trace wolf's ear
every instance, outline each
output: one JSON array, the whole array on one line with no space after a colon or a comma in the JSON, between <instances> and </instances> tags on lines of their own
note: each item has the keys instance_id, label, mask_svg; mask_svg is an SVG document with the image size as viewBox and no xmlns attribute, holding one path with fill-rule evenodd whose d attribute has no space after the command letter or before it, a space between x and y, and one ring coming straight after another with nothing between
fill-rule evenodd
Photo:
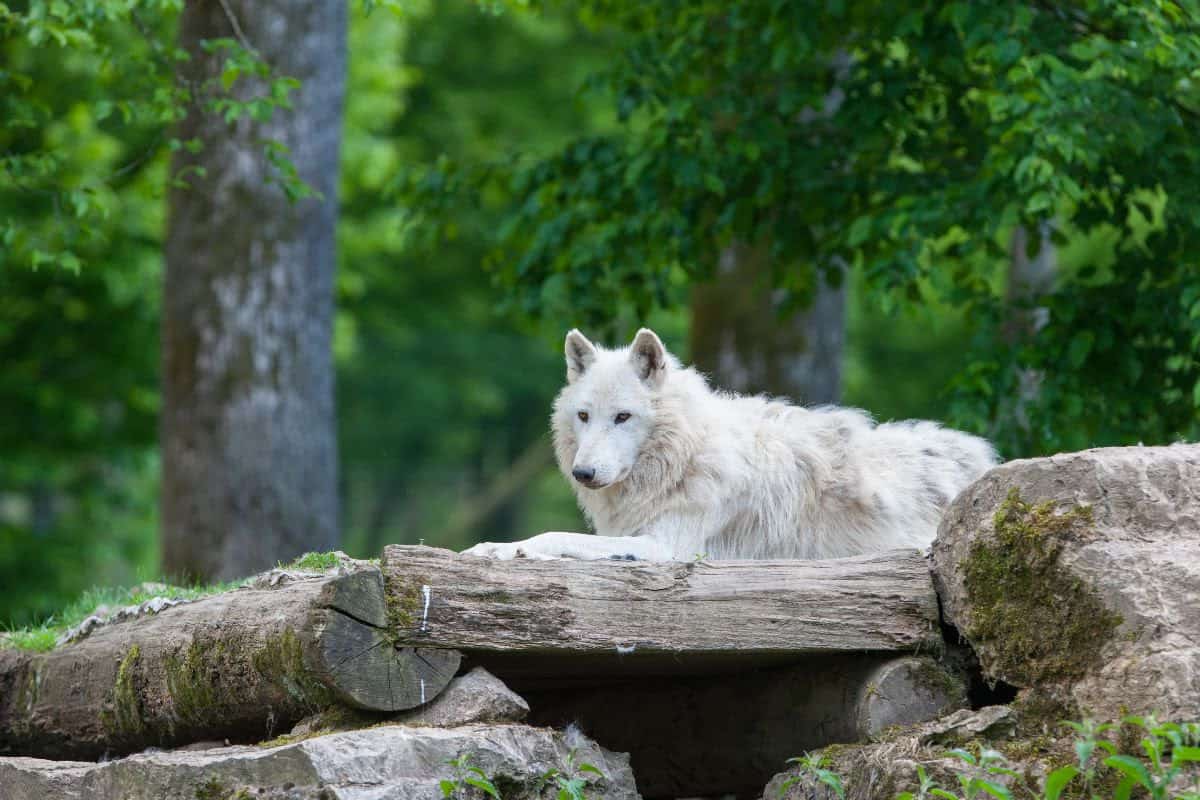
<instances>
[{"instance_id":1,"label":"wolf's ear","mask_svg":"<svg viewBox=\"0 0 1200 800\"><path fill-rule=\"evenodd\" d=\"M567 367L567 377L568 383L574 383L596 359L596 347L577 329L572 329L567 334L564 347Z\"/></svg>"},{"instance_id":2,"label":"wolf's ear","mask_svg":"<svg viewBox=\"0 0 1200 800\"><path fill-rule=\"evenodd\" d=\"M659 337L651 330L647 328L641 328L636 336L630 349L630 359L640 379L648 385L654 388L660 387L665 379L667 370L667 352Z\"/></svg>"}]
</instances>

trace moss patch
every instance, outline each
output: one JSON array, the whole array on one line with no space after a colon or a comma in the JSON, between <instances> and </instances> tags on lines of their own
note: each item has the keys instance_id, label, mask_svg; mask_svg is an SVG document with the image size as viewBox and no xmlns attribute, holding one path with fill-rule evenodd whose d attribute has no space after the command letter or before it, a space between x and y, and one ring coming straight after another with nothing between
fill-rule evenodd
<instances>
[{"instance_id":1,"label":"moss patch","mask_svg":"<svg viewBox=\"0 0 1200 800\"><path fill-rule=\"evenodd\" d=\"M394 634L401 637L414 629L418 622L419 616L423 608L423 598L420 584L415 583L407 584L393 580L386 580L385 595L389 630Z\"/></svg>"},{"instance_id":2,"label":"moss patch","mask_svg":"<svg viewBox=\"0 0 1200 800\"><path fill-rule=\"evenodd\" d=\"M110 733L120 736L138 736L144 731L143 711L140 693L136 682L141 660L140 646L134 644L120 663L109 703L110 707L101 711L101 721Z\"/></svg>"},{"instance_id":3,"label":"moss patch","mask_svg":"<svg viewBox=\"0 0 1200 800\"><path fill-rule=\"evenodd\" d=\"M965 583L972 610L965 633L980 654L986 673L1020 686L1039 686L1046 683L1057 684L1080 677L1099 657L1101 648L1112 638L1115 628L1123 622L1120 616L1108 609L1090 587L1058 564L1066 545L1087 539L1093 519L1090 507L1080 507L1058 514L1049 502L1033 506L1023 500L1014 488L995 514L993 538L974 542L963 566Z\"/></svg>"},{"instance_id":4,"label":"moss patch","mask_svg":"<svg viewBox=\"0 0 1200 800\"><path fill-rule=\"evenodd\" d=\"M213 714L219 694L218 677L220 670L218 663L226 653L224 643L219 640L208 640L196 636L186 648L165 658L167 687L173 702L175 712L179 718L190 724L203 726L209 722Z\"/></svg>"},{"instance_id":5,"label":"moss patch","mask_svg":"<svg viewBox=\"0 0 1200 800\"><path fill-rule=\"evenodd\" d=\"M194 794L195 800L252 800L253 796L247 789L234 789L227 787L215 778L211 778L196 789Z\"/></svg>"},{"instance_id":6,"label":"moss patch","mask_svg":"<svg viewBox=\"0 0 1200 800\"><path fill-rule=\"evenodd\" d=\"M252 661L256 670L269 682L285 691L297 705L310 713L320 711L334 704L335 700L332 691L313 676L305 661L302 642L293 629L288 628L282 634L269 638L264 645L253 654Z\"/></svg>"}]
</instances>

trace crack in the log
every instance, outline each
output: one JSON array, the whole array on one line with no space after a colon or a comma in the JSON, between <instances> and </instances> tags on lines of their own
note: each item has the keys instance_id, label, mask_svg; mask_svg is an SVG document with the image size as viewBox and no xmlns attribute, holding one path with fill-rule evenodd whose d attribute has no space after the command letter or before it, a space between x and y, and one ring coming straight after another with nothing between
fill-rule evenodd
<instances>
[{"instance_id":1,"label":"crack in the log","mask_svg":"<svg viewBox=\"0 0 1200 800\"><path fill-rule=\"evenodd\" d=\"M350 612L336 606L331 605L326 607L356 622L376 630L385 630L386 626L377 625L367 620L361 618Z\"/></svg>"},{"instance_id":2,"label":"crack in the log","mask_svg":"<svg viewBox=\"0 0 1200 800\"><path fill-rule=\"evenodd\" d=\"M440 678L443 676L443 672L436 666L423 656L423 655L414 648L413 653L414 656L424 662L431 672Z\"/></svg>"},{"instance_id":3,"label":"crack in the log","mask_svg":"<svg viewBox=\"0 0 1200 800\"><path fill-rule=\"evenodd\" d=\"M330 668L335 672L339 671L346 662L357 659L382 645L388 644L384 639L373 643L369 646L359 652L346 656Z\"/></svg>"}]
</instances>

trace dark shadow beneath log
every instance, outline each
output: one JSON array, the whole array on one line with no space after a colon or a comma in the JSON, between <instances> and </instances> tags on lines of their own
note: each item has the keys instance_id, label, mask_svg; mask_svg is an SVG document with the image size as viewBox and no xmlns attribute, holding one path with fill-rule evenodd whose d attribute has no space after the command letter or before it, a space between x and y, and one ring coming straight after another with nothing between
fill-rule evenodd
<instances>
[{"instance_id":1,"label":"dark shadow beneath log","mask_svg":"<svg viewBox=\"0 0 1200 800\"><path fill-rule=\"evenodd\" d=\"M817 657L792 666L763 670L748 670L735 675L643 680L586 689L526 693L533 723L559 727L574 723L605 748L630 753L640 793L647 799L728 794L757 798L770 778L785 769L787 759L830 744L862 741L892 726L924 721L965 705L963 682L929 658L870 655Z\"/></svg>"}]
</instances>

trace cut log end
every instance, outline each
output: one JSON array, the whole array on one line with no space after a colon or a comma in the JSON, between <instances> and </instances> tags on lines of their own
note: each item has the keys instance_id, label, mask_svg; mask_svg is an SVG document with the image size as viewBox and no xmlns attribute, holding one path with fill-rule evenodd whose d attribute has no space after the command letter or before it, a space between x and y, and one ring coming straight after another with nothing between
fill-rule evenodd
<instances>
[{"instance_id":1,"label":"cut log end","mask_svg":"<svg viewBox=\"0 0 1200 800\"><path fill-rule=\"evenodd\" d=\"M318 640L319 660L318 672L340 702L364 710L389 712L409 709L430 701L440 693L457 671L461 658L457 651L395 646L394 639L385 630L365 624L335 609L327 609L322 632Z\"/></svg>"}]
</instances>

